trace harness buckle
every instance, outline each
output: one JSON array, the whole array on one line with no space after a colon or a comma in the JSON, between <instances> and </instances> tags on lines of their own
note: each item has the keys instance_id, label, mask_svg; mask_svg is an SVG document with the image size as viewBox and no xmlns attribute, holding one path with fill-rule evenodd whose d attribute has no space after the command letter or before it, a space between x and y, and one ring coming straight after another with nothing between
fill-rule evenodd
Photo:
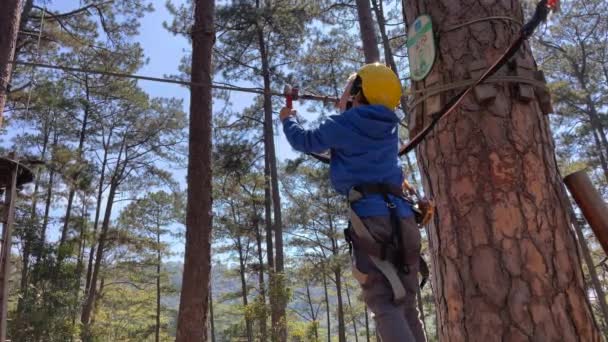
<instances>
[{"instance_id":1,"label":"harness buckle","mask_svg":"<svg viewBox=\"0 0 608 342\"><path fill-rule=\"evenodd\" d=\"M386 203L388 208L391 209L395 209L396 207L396 205L395 204L391 202L388 202Z\"/></svg>"}]
</instances>

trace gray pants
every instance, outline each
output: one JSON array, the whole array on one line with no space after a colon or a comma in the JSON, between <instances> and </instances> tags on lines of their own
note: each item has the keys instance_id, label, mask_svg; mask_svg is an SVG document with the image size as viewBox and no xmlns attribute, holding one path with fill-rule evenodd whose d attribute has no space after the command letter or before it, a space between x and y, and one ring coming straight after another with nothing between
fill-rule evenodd
<instances>
[{"instance_id":1,"label":"gray pants","mask_svg":"<svg viewBox=\"0 0 608 342\"><path fill-rule=\"evenodd\" d=\"M416 304L416 297L418 286L419 259L421 244L420 232L413 218L401 219L402 237L404 242L405 260L407 271L402 270L399 275L407 294L404 301L398 303L394 303L392 289L388 281L365 253L357 252L356 243L354 247L354 255L356 259L357 269L367 275L367 280L361 284L364 301L373 313L378 333L382 342L422 342L427 341L418 315ZM392 236L392 225L389 217L371 217L361 219L377 241L381 242L390 240Z\"/></svg>"}]
</instances>

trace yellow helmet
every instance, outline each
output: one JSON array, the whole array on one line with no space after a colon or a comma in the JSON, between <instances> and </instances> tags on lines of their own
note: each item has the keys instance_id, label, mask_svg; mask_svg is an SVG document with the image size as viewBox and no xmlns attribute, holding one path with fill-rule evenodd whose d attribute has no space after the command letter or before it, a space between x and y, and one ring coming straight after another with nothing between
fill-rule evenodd
<instances>
[{"instance_id":1,"label":"yellow helmet","mask_svg":"<svg viewBox=\"0 0 608 342\"><path fill-rule=\"evenodd\" d=\"M385 65L380 63L365 64L357 73L361 83L357 88L357 84L353 85L353 90L354 95L362 90L364 96L367 100L369 104L382 105L392 110L396 108L400 101L402 91L400 81L397 74Z\"/></svg>"}]
</instances>

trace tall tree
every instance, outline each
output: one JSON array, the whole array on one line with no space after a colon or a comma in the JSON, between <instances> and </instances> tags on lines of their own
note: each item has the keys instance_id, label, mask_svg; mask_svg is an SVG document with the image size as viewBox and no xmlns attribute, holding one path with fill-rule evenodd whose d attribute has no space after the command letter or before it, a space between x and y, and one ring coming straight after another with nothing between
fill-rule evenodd
<instances>
[{"instance_id":1,"label":"tall tree","mask_svg":"<svg viewBox=\"0 0 608 342\"><path fill-rule=\"evenodd\" d=\"M563 146L562 150L577 146L579 150L588 155L587 164L603 174L604 182L608 182L608 129L606 121L608 116L603 108L608 104L606 76L602 71L606 69L606 60L601 58L608 44L608 21L602 13L608 12L608 2L596 0L582 3L575 1L562 1L559 23L551 25L547 33L535 40L542 66L547 74L552 87L557 117L553 121L558 125L576 128L559 132L558 137Z\"/></svg>"},{"instance_id":2,"label":"tall tree","mask_svg":"<svg viewBox=\"0 0 608 342\"><path fill-rule=\"evenodd\" d=\"M22 0L5 0L0 5L0 127L2 123L3 112L7 94L10 87L10 82L12 67L8 62L13 60L15 51L20 23L20 19L22 8Z\"/></svg>"},{"instance_id":3,"label":"tall tree","mask_svg":"<svg viewBox=\"0 0 608 342\"><path fill-rule=\"evenodd\" d=\"M378 47L378 42L375 29L376 26L373 19L370 4L370 0L356 0L357 11L358 13L361 38L363 46L363 50L365 58L365 62L368 63L379 62L380 58L380 55Z\"/></svg>"},{"instance_id":4,"label":"tall tree","mask_svg":"<svg viewBox=\"0 0 608 342\"><path fill-rule=\"evenodd\" d=\"M191 91L188 175L185 260L176 339L177 342L202 341L207 340L207 319L209 300L209 286L211 266L211 250L210 246L212 223L212 175L211 171L212 151L212 132L211 128L212 106L212 57L215 34L214 18L215 14L215 0L196 0L194 6L194 23L191 30L192 38L192 54L191 77L192 82L206 85L193 87Z\"/></svg>"},{"instance_id":5,"label":"tall tree","mask_svg":"<svg viewBox=\"0 0 608 342\"><path fill-rule=\"evenodd\" d=\"M152 267L150 278L155 285L155 307L154 328L155 342L160 342L161 334L161 304L163 285L163 274L162 270L164 258L169 254L168 243L164 241L170 232L170 226L178 220L180 207L178 197L159 190L129 204L121 213L119 220L122 227L126 230L125 235L134 236L134 245L135 257L143 259L144 266Z\"/></svg>"},{"instance_id":6,"label":"tall tree","mask_svg":"<svg viewBox=\"0 0 608 342\"><path fill-rule=\"evenodd\" d=\"M553 143L546 116L541 112L538 99L534 97L524 101L518 97L517 88L504 84L493 87L497 94L492 101L481 103L471 97L452 115L441 123L418 148L418 157L426 192L436 199L437 211L430 232L433 260L433 277L440 339L452 341L531 340L557 341L600 341L600 336L592 316L584 287L580 263L568 213L568 205L555 160ZM501 1L467 6L463 0L440 4L429 0L405 1L408 26L421 14L430 14L436 32L441 32L437 57L431 76L437 76L441 85L474 77L468 72L478 65L490 65L518 34L519 26L509 22L492 20L477 22L451 30L446 29L490 15L524 19L519 1ZM526 70L536 68L529 48L525 46L515 56L513 66ZM415 114L417 122L430 122L432 113L419 107ZM416 90L427 86L424 82L413 83ZM453 96L456 91L449 91L445 96Z\"/></svg>"}]
</instances>

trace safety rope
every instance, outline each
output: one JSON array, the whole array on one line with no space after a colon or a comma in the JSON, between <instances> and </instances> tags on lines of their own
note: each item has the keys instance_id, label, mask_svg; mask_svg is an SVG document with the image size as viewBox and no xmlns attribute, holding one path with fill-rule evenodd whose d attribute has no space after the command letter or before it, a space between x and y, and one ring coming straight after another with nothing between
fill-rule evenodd
<instances>
[{"instance_id":1,"label":"safety rope","mask_svg":"<svg viewBox=\"0 0 608 342\"><path fill-rule=\"evenodd\" d=\"M462 23L454 25L440 31L439 33L451 32L452 31L468 26L478 23L486 21L508 21L513 22L517 24L521 27L524 24L522 22L512 17L506 16L489 16L486 17L475 19Z\"/></svg>"},{"instance_id":2,"label":"safety rope","mask_svg":"<svg viewBox=\"0 0 608 342\"><path fill-rule=\"evenodd\" d=\"M248 88L231 85L225 85L214 83L210 84L173 79L154 77L141 75L84 68L76 67L72 67L61 65L54 65L42 63L21 61L9 61L10 64L27 66L65 71L108 76L120 78L125 78L149 81L182 85L193 87L210 87L214 89L232 91L251 93L263 95L266 92L261 88ZM326 103L339 101L338 99L330 96L320 96L308 94L299 95L297 99L321 101ZM286 94L270 91L268 93L272 96L277 96L284 97Z\"/></svg>"},{"instance_id":3,"label":"safety rope","mask_svg":"<svg viewBox=\"0 0 608 342\"><path fill-rule=\"evenodd\" d=\"M423 96L411 102L408 106L408 111L412 111L416 106L424 102L429 98L445 92L470 86L474 84L478 80L474 79L467 79L459 81L428 88L421 88L411 92L414 93L422 93ZM540 89L548 89L545 83L535 79L519 76L492 76L483 83L485 84L506 83L527 84Z\"/></svg>"}]
</instances>

